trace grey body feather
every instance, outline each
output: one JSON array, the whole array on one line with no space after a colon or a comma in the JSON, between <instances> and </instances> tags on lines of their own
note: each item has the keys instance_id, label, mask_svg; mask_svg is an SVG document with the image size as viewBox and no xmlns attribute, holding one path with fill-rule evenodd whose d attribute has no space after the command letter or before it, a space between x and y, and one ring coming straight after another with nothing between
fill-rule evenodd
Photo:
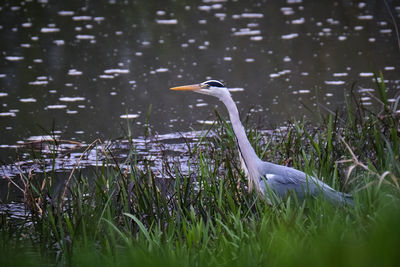
<instances>
[{"instance_id":1,"label":"grey body feather","mask_svg":"<svg viewBox=\"0 0 400 267\"><path fill-rule=\"evenodd\" d=\"M308 196L315 197L322 196L332 203L341 205L346 204L353 205L352 195L336 191L325 183L301 171L288 167L274 164L267 162L262 163L260 172L264 174L260 183L261 191L272 203L269 188L279 197L282 198L286 197L290 194L294 194L298 201L301 202Z\"/></svg>"}]
</instances>

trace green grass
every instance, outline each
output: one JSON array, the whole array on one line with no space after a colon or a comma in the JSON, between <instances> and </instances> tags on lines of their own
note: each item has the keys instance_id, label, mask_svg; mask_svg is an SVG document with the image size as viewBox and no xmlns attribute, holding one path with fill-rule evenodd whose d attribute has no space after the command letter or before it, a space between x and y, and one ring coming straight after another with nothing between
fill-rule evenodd
<instances>
[{"instance_id":1,"label":"green grass","mask_svg":"<svg viewBox=\"0 0 400 267\"><path fill-rule=\"evenodd\" d=\"M269 206L264 199L246 190L247 182L239 167L234 136L230 125L217 113L220 123L212 128L217 134L212 138L202 138L196 146L190 148L190 160L197 167L184 176L179 165L168 164L170 179L158 181L148 167L146 172L136 169L137 157L134 146L125 162L132 167L129 173L122 171L112 157L90 175L84 175L76 169L63 190L55 190L54 173L45 173L40 177L26 175L22 176L25 193L25 202L32 215L25 220L13 219L4 214L0 216L0 266L50 266L55 265L78 266L271 266L393 266L399 264L398 249L400 245L400 204L399 116L397 102L388 102L384 83L377 83L379 103L375 111L360 106L356 93L347 98L346 110L326 115L317 125L303 121L290 124L287 131L267 135L260 132L250 123L248 135L258 154L265 160L292 166L314 175L341 191L354 192L355 207L334 207L322 199L310 200L300 204L289 198L275 206Z\"/></svg>"}]
</instances>

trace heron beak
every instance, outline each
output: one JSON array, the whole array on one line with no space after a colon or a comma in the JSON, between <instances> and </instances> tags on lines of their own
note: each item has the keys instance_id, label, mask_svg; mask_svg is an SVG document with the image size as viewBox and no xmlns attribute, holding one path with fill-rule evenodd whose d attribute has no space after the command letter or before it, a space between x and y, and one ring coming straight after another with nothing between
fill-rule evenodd
<instances>
[{"instance_id":1,"label":"heron beak","mask_svg":"<svg viewBox=\"0 0 400 267\"><path fill-rule=\"evenodd\" d=\"M170 88L170 90L185 91L195 91L200 90L203 88L199 85L201 84L194 84L192 85L187 85L181 86Z\"/></svg>"}]
</instances>

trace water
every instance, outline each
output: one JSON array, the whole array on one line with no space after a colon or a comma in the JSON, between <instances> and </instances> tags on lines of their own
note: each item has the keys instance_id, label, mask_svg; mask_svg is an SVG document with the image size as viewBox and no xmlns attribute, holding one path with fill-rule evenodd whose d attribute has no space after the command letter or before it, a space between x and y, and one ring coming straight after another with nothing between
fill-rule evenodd
<instances>
[{"instance_id":1,"label":"water","mask_svg":"<svg viewBox=\"0 0 400 267\"><path fill-rule=\"evenodd\" d=\"M155 135L202 129L214 120L213 109L224 110L218 100L201 95L168 91L168 87L204 81L210 78L223 80L230 88L242 114L252 112L263 128L270 129L290 119L313 115L303 106L316 107L319 102L332 110L343 105L344 94L355 82L355 89L361 92L365 106L372 103L368 92L374 91L373 71L383 70L390 96L394 97L399 91L400 53L392 20L382 1L304 1L298 0L276 1L226 1L222 0L184 1L102 1L54 1L40 0L36 1L3 1L0 5L0 121L0 160L6 165L15 161L14 150L18 144L49 134L65 140L88 144L99 138L104 141L124 136L129 125L135 137L142 135L148 112L151 107L149 122ZM400 4L395 1L388 1L395 18L400 20Z\"/></svg>"},{"instance_id":2,"label":"water","mask_svg":"<svg viewBox=\"0 0 400 267\"><path fill-rule=\"evenodd\" d=\"M189 151L198 145L203 145L199 138L206 135L206 131L194 131L192 132L182 132L178 134L173 134L157 135L153 137L146 137L140 136L131 140L115 140L111 142L103 142L98 140L86 145L76 142L64 140L60 140L55 143L52 136L41 136L35 140L13 147L19 151L20 161L0 166L0 172L2 177L17 177L20 172L25 173L46 172L51 173L53 168L58 172L66 172L71 173L75 168L94 167L102 166L103 162L107 161L109 166L118 166L123 172L128 171L134 161L138 163L136 167L143 171L147 171L146 163L149 163L150 168L157 178L170 178L165 175L164 168L164 164L175 164L182 166L188 162ZM36 156L39 160L32 159L32 151ZM183 173L187 173L188 167L182 169ZM209 132L209 136L216 135L212 132ZM132 151L132 144L135 149Z\"/></svg>"}]
</instances>

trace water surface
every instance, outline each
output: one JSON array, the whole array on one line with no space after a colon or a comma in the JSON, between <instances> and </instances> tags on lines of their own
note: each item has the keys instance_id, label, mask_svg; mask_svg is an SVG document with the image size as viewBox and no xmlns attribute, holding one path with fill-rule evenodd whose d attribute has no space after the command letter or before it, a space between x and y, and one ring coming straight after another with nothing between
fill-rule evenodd
<instances>
[{"instance_id":1,"label":"water surface","mask_svg":"<svg viewBox=\"0 0 400 267\"><path fill-rule=\"evenodd\" d=\"M93 1L41 1L5 1L0 4L0 120L1 142L0 154L2 162L10 162L15 144L39 139L49 134L61 139L89 143L100 137L102 141L125 136L129 124L133 137L141 135L151 106L149 121L153 135L204 129L203 124L214 119L213 111L215 107L222 111L221 105L217 100L198 94L172 92L167 89L172 86L198 82L211 78L223 80L230 88L242 114L252 112L262 128L269 129L281 125L288 119L298 119L305 115L313 119L313 114L303 107L315 108L319 102L333 110L344 105L344 95L352 86L363 95L364 105L373 103L368 93L374 90L373 71L383 71L390 97L395 97L399 90L400 53L392 18L382 1L304 1L298 0L276 1L234 1L214 0L192 1ZM395 20L400 21L400 4L395 1L387 1Z\"/></svg>"}]
</instances>

